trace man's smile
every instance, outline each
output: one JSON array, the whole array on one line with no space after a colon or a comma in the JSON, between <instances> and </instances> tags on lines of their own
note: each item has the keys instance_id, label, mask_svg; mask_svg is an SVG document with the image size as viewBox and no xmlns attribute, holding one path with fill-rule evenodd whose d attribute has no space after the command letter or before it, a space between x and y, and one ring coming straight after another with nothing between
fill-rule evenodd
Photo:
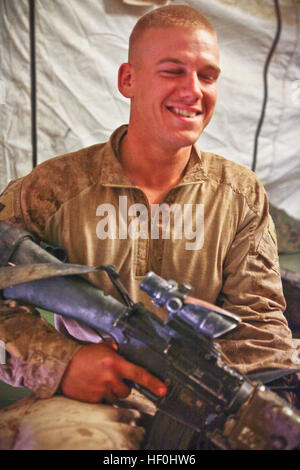
<instances>
[{"instance_id":1,"label":"man's smile","mask_svg":"<svg viewBox=\"0 0 300 470\"><path fill-rule=\"evenodd\" d=\"M166 107L168 110L169 111L176 115L181 116L188 118L194 118L202 113L201 112L200 110L189 109L181 108L174 106L166 106Z\"/></svg>"}]
</instances>

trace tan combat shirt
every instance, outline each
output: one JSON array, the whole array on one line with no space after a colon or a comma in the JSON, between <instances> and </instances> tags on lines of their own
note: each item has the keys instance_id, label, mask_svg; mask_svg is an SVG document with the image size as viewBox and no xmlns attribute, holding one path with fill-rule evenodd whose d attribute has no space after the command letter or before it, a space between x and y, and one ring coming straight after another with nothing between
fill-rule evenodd
<instances>
[{"instance_id":1,"label":"tan combat shirt","mask_svg":"<svg viewBox=\"0 0 300 470\"><path fill-rule=\"evenodd\" d=\"M162 277L194 286L193 296L220 305L241 317L243 321L237 328L218 341L228 362L243 373L269 368L292 367L293 345L291 334L283 314L285 303L282 292L275 235L268 211L268 201L263 187L252 172L241 166L214 154L200 151L194 147L183 178L164 198L164 208L174 212L170 225L154 217L145 194L125 176L118 158L119 142L128 129L125 125L114 132L108 143L95 145L82 150L46 161L27 176L11 182L0 199L0 219L23 226L40 237L67 250L70 262L89 265L114 264L134 300L144 302L146 306L165 318L165 312L156 310L148 296L138 288L147 271L152 270ZM58 321L59 329L81 339L97 341L97 334L71 320ZM117 298L116 292L105 273L88 275L91 282ZM26 348L30 348L36 334L32 329L32 337L28 334L28 345L18 350L18 342L14 348L16 354L30 361ZM61 349L64 339L57 332L54 340L54 332L50 339L43 337L45 355L49 352L48 341L57 341ZM0 319L0 339L5 337L3 324L9 321L7 315ZM10 377L22 373L11 362ZM14 327L22 332L23 317L17 324L14 319ZM65 363L70 359L71 351L67 348ZM48 368L52 358L50 352L47 360ZM35 317L33 329L37 329L37 321ZM162 224L164 233L158 231ZM57 387L61 377L58 372Z\"/></svg>"}]
</instances>

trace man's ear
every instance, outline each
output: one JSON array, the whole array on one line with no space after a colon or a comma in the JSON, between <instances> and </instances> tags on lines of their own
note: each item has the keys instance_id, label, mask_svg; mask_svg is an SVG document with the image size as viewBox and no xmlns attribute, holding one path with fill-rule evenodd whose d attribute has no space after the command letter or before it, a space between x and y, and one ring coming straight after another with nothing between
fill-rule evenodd
<instances>
[{"instance_id":1,"label":"man's ear","mask_svg":"<svg viewBox=\"0 0 300 470\"><path fill-rule=\"evenodd\" d=\"M134 83L133 68L131 64L127 63L123 63L120 67L119 69L118 76L118 86L119 90L124 97L128 98L132 98L133 94L133 87Z\"/></svg>"}]
</instances>

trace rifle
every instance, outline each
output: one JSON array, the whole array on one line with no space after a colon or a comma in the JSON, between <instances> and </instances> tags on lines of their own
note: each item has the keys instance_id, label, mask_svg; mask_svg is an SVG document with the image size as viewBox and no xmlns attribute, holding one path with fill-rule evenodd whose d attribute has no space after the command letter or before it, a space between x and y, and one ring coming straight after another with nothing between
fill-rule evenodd
<instances>
[{"instance_id":1,"label":"rifle","mask_svg":"<svg viewBox=\"0 0 300 470\"><path fill-rule=\"evenodd\" d=\"M146 275L140 286L153 300L155 305L167 308L169 316L166 324L140 303L133 303L112 265L106 265L90 270L105 269L124 300L124 304L94 286L84 279L74 275L64 275L63 263L39 246L27 231L0 222L0 264L22 265L27 271L30 263L40 264L44 278L45 274L44 264L52 263L52 270L47 279L32 280L21 284L22 276L13 282L10 276L8 281L3 270L1 284L4 298L28 302L37 306L80 321L97 330L110 335L118 345L118 352L128 360L143 367L166 383L168 390L164 397L159 398L147 390L135 384L133 385L156 404L157 411L144 444L144 449L192 449L203 435L218 449L248 449L253 450L276 449L294 449L300 447L300 413L286 401L260 383L255 383L224 362L222 355L214 340L237 327L240 322L239 317L215 306L188 296L189 286L179 286L173 281L167 281L151 272ZM83 268L71 265L74 272ZM38 279L36 271L30 279Z\"/></svg>"}]
</instances>

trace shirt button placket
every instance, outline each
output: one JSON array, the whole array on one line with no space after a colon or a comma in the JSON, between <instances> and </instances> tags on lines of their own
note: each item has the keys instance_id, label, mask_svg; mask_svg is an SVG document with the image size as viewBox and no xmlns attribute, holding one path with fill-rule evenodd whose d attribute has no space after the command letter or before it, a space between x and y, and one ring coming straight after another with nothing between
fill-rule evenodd
<instances>
[{"instance_id":1,"label":"shirt button placket","mask_svg":"<svg viewBox=\"0 0 300 470\"><path fill-rule=\"evenodd\" d=\"M159 238L157 239L151 240L151 268L156 274L160 275L162 271L163 256L164 246L165 241L162 237L162 216L160 212L159 227ZM176 189L172 189L167 195L161 204L166 204L170 206L175 202L176 196Z\"/></svg>"},{"instance_id":2,"label":"shirt button placket","mask_svg":"<svg viewBox=\"0 0 300 470\"><path fill-rule=\"evenodd\" d=\"M148 270L149 245L149 235L147 232L147 238L144 233L144 231L138 239L134 241L136 253L135 262L135 276L145 276ZM134 202L137 203L143 204L147 207L148 213L148 218L150 218L150 211L148 202L144 194L141 190L134 190Z\"/></svg>"}]
</instances>

